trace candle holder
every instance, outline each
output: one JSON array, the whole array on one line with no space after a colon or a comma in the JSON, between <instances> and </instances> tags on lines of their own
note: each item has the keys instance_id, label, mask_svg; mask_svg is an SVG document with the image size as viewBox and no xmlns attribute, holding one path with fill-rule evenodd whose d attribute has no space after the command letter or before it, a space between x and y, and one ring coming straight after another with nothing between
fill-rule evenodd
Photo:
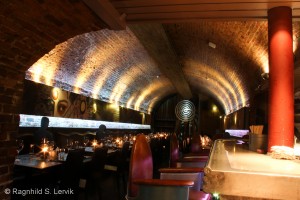
<instances>
[{"instance_id":1,"label":"candle holder","mask_svg":"<svg viewBox=\"0 0 300 200\"><path fill-rule=\"evenodd\" d=\"M42 144L41 147L42 153L42 157L45 161L46 160L49 152L48 153L49 149L49 146L46 144Z\"/></svg>"}]
</instances>

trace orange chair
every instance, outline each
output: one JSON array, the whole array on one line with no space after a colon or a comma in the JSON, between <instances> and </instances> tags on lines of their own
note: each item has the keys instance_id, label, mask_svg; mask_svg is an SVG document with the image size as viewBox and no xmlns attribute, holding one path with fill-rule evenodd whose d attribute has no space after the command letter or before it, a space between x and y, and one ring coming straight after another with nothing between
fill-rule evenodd
<instances>
[{"instance_id":1,"label":"orange chair","mask_svg":"<svg viewBox=\"0 0 300 200\"><path fill-rule=\"evenodd\" d=\"M126 199L130 200L135 199L148 200L152 199L169 200L202 200L207 199L208 194L200 191L193 191L188 188L193 186L194 182L186 180L170 180L152 179L153 175L153 162L152 157L151 150L145 136L141 134L136 137L136 140L132 148L130 163L129 175L128 182L128 191Z\"/></svg>"}]
</instances>

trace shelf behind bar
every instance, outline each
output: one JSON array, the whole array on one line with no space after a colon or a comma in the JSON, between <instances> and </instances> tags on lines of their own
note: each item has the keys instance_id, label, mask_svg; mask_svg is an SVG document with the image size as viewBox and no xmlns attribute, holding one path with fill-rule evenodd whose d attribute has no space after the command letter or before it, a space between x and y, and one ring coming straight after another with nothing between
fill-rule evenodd
<instances>
[{"instance_id":1,"label":"shelf behind bar","mask_svg":"<svg viewBox=\"0 0 300 200\"><path fill-rule=\"evenodd\" d=\"M151 125L137 124L130 123L112 122L105 121L89 120L78 119L70 118L50 117L46 116L49 118L49 127L60 128L77 128L94 129L98 129L101 124L103 124L109 129L142 129L144 130L151 129ZM43 116L20 114L20 120L19 127L40 127L41 123L41 119Z\"/></svg>"}]
</instances>

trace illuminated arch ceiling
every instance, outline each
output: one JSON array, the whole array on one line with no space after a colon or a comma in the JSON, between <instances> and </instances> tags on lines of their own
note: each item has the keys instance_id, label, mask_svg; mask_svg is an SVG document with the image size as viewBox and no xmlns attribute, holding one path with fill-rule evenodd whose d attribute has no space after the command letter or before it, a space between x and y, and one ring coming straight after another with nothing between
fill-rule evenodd
<instances>
[{"instance_id":1,"label":"illuminated arch ceiling","mask_svg":"<svg viewBox=\"0 0 300 200\"><path fill-rule=\"evenodd\" d=\"M26 74L26 79L52 86L57 87L97 99L116 104L144 112L151 112L152 108L156 102L166 96L176 92L170 81L166 77L162 75L156 64L136 38L131 31L129 29L122 31L101 30L96 32L92 32L77 36L69 40L58 45L51 51L40 59L32 66L28 70Z\"/></svg>"},{"instance_id":2,"label":"illuminated arch ceiling","mask_svg":"<svg viewBox=\"0 0 300 200\"><path fill-rule=\"evenodd\" d=\"M157 101L170 94L178 93L184 97L190 97L191 91L194 96L202 94L212 97L221 105L227 114L249 104L251 98L265 83L260 76L264 72L268 72L267 47L267 10L275 6L293 6L293 16L299 18L299 4L282 1L278 3L271 2L267 3L253 2L240 2L232 3L222 0L215 2L184 1L184 5L169 0L157 1L137 1L133 0L111 1L104 0L96 2L103 5L93 5L88 6L112 29L122 29L124 25L124 18L127 23L135 23L135 25L128 25L127 30L117 31L102 30L77 36L59 45L43 57L28 70L26 78L59 87L109 102L113 102L141 111L150 112ZM297 47L299 23L294 22L294 47ZM237 19L240 21L216 21L220 19ZM216 48L209 47L208 43L214 43ZM203 21L210 18L216 18L212 21ZM295 52L296 58L299 52Z\"/></svg>"},{"instance_id":3,"label":"illuminated arch ceiling","mask_svg":"<svg viewBox=\"0 0 300 200\"><path fill-rule=\"evenodd\" d=\"M157 102L167 96L177 92L170 79L162 71L158 66L156 61L166 54L162 52L149 54L142 44L129 27L125 30L115 31L105 29L80 35L70 39L58 45L51 51L40 59L27 71L26 78L34 81L61 88L70 91L144 112L150 112ZM195 23L166 24L162 27L178 59L179 64L193 94L205 94L215 99L223 108L226 114L248 105L250 98L262 81L260 74L268 71L267 36L267 22L262 21L258 22L253 21L241 22L208 22L204 21ZM209 41L215 43L217 48L212 48L208 45ZM134 25L133 30L144 25ZM155 45L155 37L152 41Z\"/></svg>"}]
</instances>

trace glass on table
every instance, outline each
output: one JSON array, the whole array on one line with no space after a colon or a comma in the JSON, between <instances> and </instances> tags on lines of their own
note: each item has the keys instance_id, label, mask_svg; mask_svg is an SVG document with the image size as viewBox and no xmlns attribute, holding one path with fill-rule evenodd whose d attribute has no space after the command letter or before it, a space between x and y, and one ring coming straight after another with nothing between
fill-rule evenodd
<instances>
[{"instance_id":1,"label":"glass on table","mask_svg":"<svg viewBox=\"0 0 300 200\"><path fill-rule=\"evenodd\" d=\"M47 138L42 138L41 143L42 147L44 144L48 144L48 142L49 142Z\"/></svg>"},{"instance_id":2,"label":"glass on table","mask_svg":"<svg viewBox=\"0 0 300 200\"><path fill-rule=\"evenodd\" d=\"M89 137L84 137L83 140L84 147L86 147L88 145L89 141Z\"/></svg>"},{"instance_id":3,"label":"glass on table","mask_svg":"<svg viewBox=\"0 0 300 200\"><path fill-rule=\"evenodd\" d=\"M21 139L17 139L16 142L17 148L17 150L18 156L19 154L22 150L24 147L24 141Z\"/></svg>"},{"instance_id":4,"label":"glass on table","mask_svg":"<svg viewBox=\"0 0 300 200\"><path fill-rule=\"evenodd\" d=\"M51 151L54 150L55 142L53 141L48 141L49 150Z\"/></svg>"},{"instance_id":5,"label":"glass on table","mask_svg":"<svg viewBox=\"0 0 300 200\"><path fill-rule=\"evenodd\" d=\"M66 143L66 147L67 149L71 149L73 146L73 140L71 139L67 139Z\"/></svg>"},{"instance_id":6,"label":"glass on table","mask_svg":"<svg viewBox=\"0 0 300 200\"><path fill-rule=\"evenodd\" d=\"M34 150L35 146L34 144L30 144L29 153L31 155L33 155L35 152L35 148Z\"/></svg>"},{"instance_id":7,"label":"glass on table","mask_svg":"<svg viewBox=\"0 0 300 200\"><path fill-rule=\"evenodd\" d=\"M74 149L78 149L79 147L79 140L78 142L77 140L73 142L73 147Z\"/></svg>"}]
</instances>

